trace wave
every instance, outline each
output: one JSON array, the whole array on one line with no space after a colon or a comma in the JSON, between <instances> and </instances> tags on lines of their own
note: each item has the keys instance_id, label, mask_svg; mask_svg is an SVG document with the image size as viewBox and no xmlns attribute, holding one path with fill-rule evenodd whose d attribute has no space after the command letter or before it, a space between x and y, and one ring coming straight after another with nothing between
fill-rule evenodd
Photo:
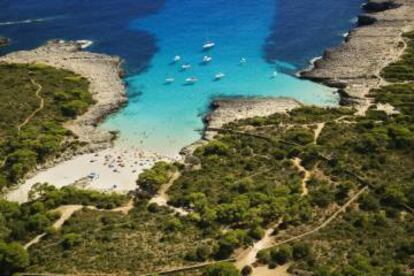
<instances>
[{"instance_id":1,"label":"wave","mask_svg":"<svg viewBox=\"0 0 414 276\"><path fill-rule=\"evenodd\" d=\"M15 21L0 22L0 26L16 25L23 24L40 23L51 20L52 18L50 17L48 18L40 18L30 19Z\"/></svg>"}]
</instances>

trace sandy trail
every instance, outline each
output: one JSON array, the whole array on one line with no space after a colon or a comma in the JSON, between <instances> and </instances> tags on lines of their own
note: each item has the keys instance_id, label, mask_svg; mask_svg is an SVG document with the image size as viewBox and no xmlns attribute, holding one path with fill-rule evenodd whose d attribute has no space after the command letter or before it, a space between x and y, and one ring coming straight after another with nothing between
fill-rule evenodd
<instances>
[{"instance_id":1,"label":"sandy trail","mask_svg":"<svg viewBox=\"0 0 414 276\"><path fill-rule=\"evenodd\" d=\"M266 266L262 266L253 268L253 272L252 272L251 276L287 276L291 275L288 271L290 264L284 264L286 265L278 266L274 269L270 269Z\"/></svg>"},{"instance_id":2,"label":"sandy trail","mask_svg":"<svg viewBox=\"0 0 414 276\"><path fill-rule=\"evenodd\" d=\"M314 138L314 144L317 144L318 139L322 131L325 126L326 123L324 122L320 123L317 124L317 128L315 129Z\"/></svg>"},{"instance_id":3,"label":"sandy trail","mask_svg":"<svg viewBox=\"0 0 414 276\"><path fill-rule=\"evenodd\" d=\"M343 205L333 214L321 224L311 230L296 236L287 239L276 243L271 246L267 248L275 247L292 242L293 241L298 240L317 232L322 229L329 225L337 216L346 211L346 207L347 208L355 201L366 191L368 190L368 186L365 186L360 190L353 196Z\"/></svg>"},{"instance_id":4,"label":"sandy trail","mask_svg":"<svg viewBox=\"0 0 414 276\"><path fill-rule=\"evenodd\" d=\"M253 244L253 245L236 257L236 266L240 269L247 265L251 265L255 263L257 259L256 257L258 252L271 246L274 241L274 237L271 235L273 231L282 221L280 220L275 226L270 228L266 230L265 234L262 239ZM304 176L302 180L302 192L301 196L305 196L308 194L307 183L310 179L311 173L304 168L301 164L301 159L295 157L292 161L294 165L299 171L304 173ZM288 267L283 266L276 269L271 270L266 267L262 267L254 268L253 275L290 275L286 272ZM324 123L318 125L318 132L320 133L324 127ZM319 134L317 135L314 136L319 136Z\"/></svg>"},{"instance_id":5,"label":"sandy trail","mask_svg":"<svg viewBox=\"0 0 414 276\"><path fill-rule=\"evenodd\" d=\"M155 196L148 202L151 203L155 203L160 206L165 206L171 209L175 212L181 215L188 215L188 211L182 208L178 208L170 205L168 203L169 197L167 193L169 189L173 184L181 175L178 171L177 171L172 174L167 184L162 185L156 196Z\"/></svg>"},{"instance_id":6,"label":"sandy trail","mask_svg":"<svg viewBox=\"0 0 414 276\"><path fill-rule=\"evenodd\" d=\"M238 269L242 269L243 267L247 265L251 265L256 262L256 256L259 251L271 245L273 237L271 235L273 231L274 228L270 228L266 230L265 234L262 239L253 244L254 245L250 247L242 253L236 258L236 262L235 264Z\"/></svg>"},{"instance_id":7,"label":"sandy trail","mask_svg":"<svg viewBox=\"0 0 414 276\"><path fill-rule=\"evenodd\" d=\"M308 193L307 183L311 177L311 173L307 170L301 164L302 160L300 158L296 157L297 158L292 159L292 162L295 167L302 173L304 174L304 175L301 182L302 192L301 196L306 196Z\"/></svg>"},{"instance_id":8,"label":"sandy trail","mask_svg":"<svg viewBox=\"0 0 414 276\"><path fill-rule=\"evenodd\" d=\"M17 126L17 130L20 131L22 127L23 127L30 122L31 119L39 112L44 108L44 99L40 96L40 92L43 90L42 86L33 79L31 77L31 83L35 86L37 86L37 89L35 95L39 100L39 107L35 110L25 119L23 123Z\"/></svg>"},{"instance_id":9,"label":"sandy trail","mask_svg":"<svg viewBox=\"0 0 414 276\"><path fill-rule=\"evenodd\" d=\"M52 227L57 230L61 228L67 220L71 218L74 213L84 208L101 211L114 212L121 212L124 216L128 214L130 210L134 208L134 202L131 198L126 205L112 209L108 210L104 209L99 209L94 206L74 205L64 205L57 208L52 211L60 213L59 219L53 223ZM24 248L27 249L33 245L38 243L47 233L42 233L37 236L29 242L24 245Z\"/></svg>"}]
</instances>

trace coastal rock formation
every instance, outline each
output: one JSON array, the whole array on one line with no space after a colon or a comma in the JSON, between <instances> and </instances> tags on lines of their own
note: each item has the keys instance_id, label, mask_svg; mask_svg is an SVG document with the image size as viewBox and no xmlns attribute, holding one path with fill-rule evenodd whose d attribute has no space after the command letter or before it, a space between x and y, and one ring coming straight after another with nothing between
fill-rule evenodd
<instances>
[{"instance_id":1,"label":"coastal rock formation","mask_svg":"<svg viewBox=\"0 0 414 276\"><path fill-rule=\"evenodd\" d=\"M369 100L365 98L369 90L379 85L381 81L379 73L385 66L394 61L401 55L405 47L400 34L406 31L406 26L414 26L414 1L408 0L396 0L376 1L369 1L364 9L377 12L366 15L360 16L360 26L351 31L345 42L336 48L327 50L321 59L315 62L314 67L310 70L301 72L302 77L326 84L326 85L338 88L342 98L342 104L354 104L361 107L369 105ZM382 10L385 6L388 9Z\"/></svg>"},{"instance_id":2,"label":"coastal rock formation","mask_svg":"<svg viewBox=\"0 0 414 276\"><path fill-rule=\"evenodd\" d=\"M400 5L391 0L369 0L364 6L363 4L363 9L367 12L378 12L385 11L385 10L399 7Z\"/></svg>"},{"instance_id":3,"label":"coastal rock formation","mask_svg":"<svg viewBox=\"0 0 414 276\"><path fill-rule=\"evenodd\" d=\"M217 99L212 102L212 110L204 119L206 125L206 129L211 128L220 128L224 125L231 122L255 117L258 116L269 116L276 113L283 113L293 109L302 105L300 102L292 98L261 98L248 97L244 98L229 98ZM186 159L191 157L193 152L200 146L204 145L208 140L212 140L217 133L216 131L209 131L207 130L203 132L203 138L185 147L180 151L180 155Z\"/></svg>"},{"instance_id":4,"label":"coastal rock formation","mask_svg":"<svg viewBox=\"0 0 414 276\"><path fill-rule=\"evenodd\" d=\"M7 38L0 36L0 47L5 46L9 43L9 40Z\"/></svg>"},{"instance_id":5,"label":"coastal rock formation","mask_svg":"<svg viewBox=\"0 0 414 276\"><path fill-rule=\"evenodd\" d=\"M65 125L69 129L78 136L80 141L86 142L89 146L82 149L88 151L105 148L109 146L113 138L111 133L97 129L96 126L106 115L113 112L126 102L126 95L124 85L121 76L121 62L120 58L106 55L82 51L82 45L76 42L70 41L60 41L50 41L45 45L30 51L22 51L11 53L0 58L0 62L17 63L43 63L58 68L66 69L74 72L88 79L90 83L90 91L96 103L83 115Z\"/></svg>"},{"instance_id":6,"label":"coastal rock formation","mask_svg":"<svg viewBox=\"0 0 414 276\"><path fill-rule=\"evenodd\" d=\"M219 128L228 123L239 120L256 117L257 116L269 116L275 113L283 113L297 107L301 106L301 103L294 99L290 98L242 98L238 99L217 99L212 103L213 111L205 118L208 128ZM208 140L213 138L216 133L212 131L205 131L204 138Z\"/></svg>"}]
</instances>

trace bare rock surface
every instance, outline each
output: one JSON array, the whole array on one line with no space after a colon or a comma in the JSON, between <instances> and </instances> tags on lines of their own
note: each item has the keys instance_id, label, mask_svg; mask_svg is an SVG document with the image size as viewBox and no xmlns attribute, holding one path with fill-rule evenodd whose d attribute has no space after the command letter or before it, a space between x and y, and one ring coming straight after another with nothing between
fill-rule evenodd
<instances>
[{"instance_id":1,"label":"bare rock surface","mask_svg":"<svg viewBox=\"0 0 414 276\"><path fill-rule=\"evenodd\" d=\"M379 75L380 71L390 63L395 61L400 57L404 50L404 43L402 37L402 33L411 29L414 24L414 1L410 0L372 0L365 6L365 10L370 12L359 17L360 22L360 26L351 31L345 42L333 49L329 49L325 51L323 58L315 62L313 69L301 72L302 77L326 84L326 85L339 88L339 91L342 97L342 103L347 104L355 104L359 106L367 105L367 101L366 96L370 89L377 87L381 81Z\"/></svg>"},{"instance_id":2,"label":"bare rock surface","mask_svg":"<svg viewBox=\"0 0 414 276\"><path fill-rule=\"evenodd\" d=\"M220 128L224 125L231 122L244 119L251 118L258 116L269 116L275 113L284 113L297 107L301 106L301 103L294 99L290 98L240 98L236 99L216 99L213 103L213 111L205 118L209 128ZM215 134L213 131L206 131L204 138L208 140L213 138Z\"/></svg>"},{"instance_id":3,"label":"bare rock surface","mask_svg":"<svg viewBox=\"0 0 414 276\"><path fill-rule=\"evenodd\" d=\"M113 112L126 102L126 94L123 82L121 78L122 71L121 66L122 62L119 58L106 55L82 51L81 44L74 41L63 41L50 41L45 45L29 51L19 51L0 57L0 62L15 63L41 63L60 68L72 71L88 79L90 83L90 91L96 103L89 108L87 112L76 119L65 124L65 126L77 135L80 141L86 142L89 146L83 149L88 151L100 149L110 146L113 135L107 132L97 129L96 126L106 115Z\"/></svg>"}]
</instances>

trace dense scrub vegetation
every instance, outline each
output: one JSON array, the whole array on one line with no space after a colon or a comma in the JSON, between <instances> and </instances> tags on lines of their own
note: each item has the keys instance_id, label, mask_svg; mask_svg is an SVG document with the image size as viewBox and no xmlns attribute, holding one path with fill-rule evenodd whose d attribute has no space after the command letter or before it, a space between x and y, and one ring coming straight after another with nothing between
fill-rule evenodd
<instances>
[{"instance_id":1,"label":"dense scrub vegetation","mask_svg":"<svg viewBox=\"0 0 414 276\"><path fill-rule=\"evenodd\" d=\"M51 210L65 204L81 204L90 205L98 207L111 208L121 205L126 202L127 197L123 195L111 194L102 194L97 192L81 190L71 187L66 187L60 190L46 184L37 187L32 195L37 199L21 205L1 199L0 202L0 275L7 275L13 272L20 271L29 265L29 258L28 254L22 245L30 240L40 233L52 231L51 227L54 221L58 219L59 215Z\"/></svg>"},{"instance_id":2,"label":"dense scrub vegetation","mask_svg":"<svg viewBox=\"0 0 414 276\"><path fill-rule=\"evenodd\" d=\"M65 149L76 145L75 137L66 129L62 127L62 123L69 120L86 111L88 107L93 101L88 89L89 85L87 80L66 70L61 70L39 64L24 65L10 64L0 64L0 176L0 190L17 182L29 171L52 156L57 155ZM40 100L36 95L38 88L37 84L41 86L39 96L44 99L44 108L38 112L19 131L18 127L40 106ZM68 136L72 136L71 143L68 142Z\"/></svg>"},{"instance_id":3,"label":"dense scrub vegetation","mask_svg":"<svg viewBox=\"0 0 414 276\"><path fill-rule=\"evenodd\" d=\"M352 109L336 108L301 107L288 113L250 119L229 124L219 134L216 139L197 149L185 167L174 166L161 162L143 173L137 183L139 187L135 208L127 215L89 210L78 212L58 231L48 231L48 236L30 249L30 260L21 246L15 244L19 231L10 229L11 225L19 224L26 238L49 228L53 215L47 211L60 204L81 202L110 208L124 199L88 194L67 188L60 191L43 185L32 194L37 200L21 207L3 201L4 214L9 214L3 220L4 243L0 243L0 252L13 252L3 256L15 256L14 267L8 264L8 271L15 271L27 266L29 272L82 273L145 273L215 259L220 260L235 256L235 250L251 244L262 237L266 229L271 228L277 242L314 229L363 188L368 188L347 210L324 228L297 241L261 251L258 256L259 261L272 267L288 263L292 264L290 270L310 272L319 275L411 275L414 267L414 86L411 73L413 68L412 55L414 35L408 34L409 47L402 60L385 69L383 75L387 80L397 82L371 91L370 95L376 103L392 104L399 113L390 116L372 107L364 117L354 116ZM188 210L190 215L180 217L168 208L148 203L148 198L155 194L170 178L178 167L181 175L169 190L170 204ZM219 263L189 275L239 275L234 267L227 263ZM305 193L302 184L303 174L292 161L297 159L310 174ZM320 136L315 140L315 129L319 123L325 123Z\"/></svg>"},{"instance_id":4,"label":"dense scrub vegetation","mask_svg":"<svg viewBox=\"0 0 414 276\"><path fill-rule=\"evenodd\" d=\"M127 274L131 272L135 274L142 274L181 266L190 262L185 260L187 252L193 250L202 245L209 249L213 241L204 237L201 230L197 228L189 217L174 216L168 208L153 205L147 206L147 201L142 201L127 215L108 212L101 212L90 210L83 210L75 214L65 225L60 232L50 234L42 243L36 245L30 250L31 264L27 271L35 272L74 273L81 271L85 273L106 273Z\"/></svg>"},{"instance_id":5,"label":"dense scrub vegetation","mask_svg":"<svg viewBox=\"0 0 414 276\"><path fill-rule=\"evenodd\" d=\"M383 70L381 74L387 81L394 82L410 81L414 80L414 31L404 34L407 41L407 48L402 58L398 61L391 64Z\"/></svg>"},{"instance_id":6,"label":"dense scrub vegetation","mask_svg":"<svg viewBox=\"0 0 414 276\"><path fill-rule=\"evenodd\" d=\"M339 203L359 187L368 184L369 190L356 203L349 208L347 213L337 219L326 228L300 242L263 251L259 254L261 262L273 266L290 261L296 262L291 268L314 272L317 275L411 275L414 268L414 218L413 214L414 200L413 194L414 190L414 83L406 82L402 84L392 84L373 90L370 94L377 102L394 106L399 113L389 116L372 108L368 112L366 117L347 118L348 123L331 122L326 125L318 141L317 152L330 158L324 160L306 150L298 154L306 162L306 166L314 171L313 178L309 181L310 199L318 208L325 207L335 201ZM411 59L412 49L408 49L408 54L404 55L402 61L391 65L383 73L389 80L406 81L413 78L412 74L395 74L401 70L396 67L405 65L406 73L414 67ZM299 244L307 248L306 257L294 258L293 249ZM414 38L410 35L410 48ZM289 235L281 234L281 240Z\"/></svg>"},{"instance_id":7,"label":"dense scrub vegetation","mask_svg":"<svg viewBox=\"0 0 414 276\"><path fill-rule=\"evenodd\" d=\"M167 183L172 173L177 170L173 165L162 161L154 164L154 165L151 169L147 169L142 173L140 175L137 181L137 186L141 189L140 193L140 197L148 198L154 196L159 189L160 189L161 185Z\"/></svg>"},{"instance_id":8,"label":"dense scrub vegetation","mask_svg":"<svg viewBox=\"0 0 414 276\"><path fill-rule=\"evenodd\" d=\"M358 201L350 206L345 214L338 217L327 227L299 241L262 251L258 257L260 262L272 267L292 262L291 270L311 271L317 275L407 275L414 266L414 230L413 226L414 188L414 141L412 83L387 85L370 93L377 102L393 104L400 113L390 116L371 107L365 117L355 117L352 110L343 108L329 109L314 107L302 107L285 114L277 114L263 118L255 118L229 124L213 141L197 149L186 167L180 169L181 175L169 190L170 204L187 209L191 213L184 217L177 216L167 209L153 204L147 205L147 199L169 180L176 167L161 162L143 173L138 181L140 198L136 207L130 215L103 214L88 210L79 213L58 233L53 233L31 250L31 271L75 272L79 269L88 272L125 272L132 271L147 272L214 259L225 259L234 256L234 250L251 244L262 237L265 229L273 227L276 240L283 240L305 232L319 225L364 186L370 187ZM194 274L217 275L237 275L233 266L219 263ZM312 174L307 186L308 193L303 195L302 174L292 163L293 158L300 158L301 164ZM317 123L325 123L322 133L315 142L314 131ZM108 264L107 259L117 260ZM57 269L53 264L61 264ZM393 239L388 238L393 232Z\"/></svg>"}]
</instances>

